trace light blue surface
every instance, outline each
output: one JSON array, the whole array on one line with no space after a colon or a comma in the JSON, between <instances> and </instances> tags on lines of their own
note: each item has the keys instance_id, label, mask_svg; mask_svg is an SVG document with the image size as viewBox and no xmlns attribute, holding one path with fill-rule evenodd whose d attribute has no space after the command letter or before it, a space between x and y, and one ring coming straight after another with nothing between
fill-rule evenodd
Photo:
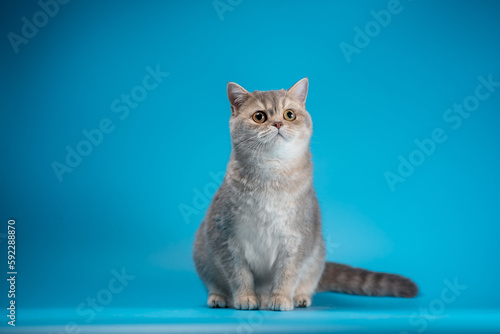
<instances>
[{"instance_id":1,"label":"light blue surface","mask_svg":"<svg viewBox=\"0 0 500 334\"><path fill-rule=\"evenodd\" d=\"M1 57L0 182L0 249L6 249L7 219L16 219L17 331L59 332L71 320L84 332L126 331L118 325L135 324L131 332L178 331L249 332L238 327L252 316L243 311L206 309L206 293L195 273L191 257L193 237L228 161L230 150L228 123L230 113L225 84L233 80L251 91L287 88L306 75L311 80L307 106L314 120L313 150L316 188L321 205L329 259L375 270L401 273L414 279L422 290L416 299L375 298L327 294L317 295L311 309L287 313L255 312L264 318L250 331L341 332L500 332L499 298L500 166L500 86L484 87L484 79L500 83L499 3L495 1L401 1L398 7L387 1L221 1L229 7L219 16L212 1L117 2L73 1L63 5L34 36L15 50L9 41L9 33L22 34L23 16L31 22L41 6L35 2L3 1L0 6ZM386 182L385 172L397 173L400 157L422 163L392 187ZM78 149L91 151L59 178L53 168L54 162L66 164L67 149ZM466 119L446 111L463 102L478 104ZM430 155L420 155L416 141L428 143L434 130L435 145ZM368 41L356 36L358 29L376 29L375 16L384 22ZM340 47L357 43L358 50L347 58ZM140 98L138 104L121 102L122 93ZM94 144L86 147L84 129L94 135ZM4 279L0 289L6 306L8 287ZM2 313L1 331L12 331ZM115 278L123 269L130 278L121 282ZM390 23L380 10L392 9ZM108 131L100 137L94 129ZM449 284L461 286L454 293ZM155 71L168 73L153 77Z\"/></svg>"}]
</instances>

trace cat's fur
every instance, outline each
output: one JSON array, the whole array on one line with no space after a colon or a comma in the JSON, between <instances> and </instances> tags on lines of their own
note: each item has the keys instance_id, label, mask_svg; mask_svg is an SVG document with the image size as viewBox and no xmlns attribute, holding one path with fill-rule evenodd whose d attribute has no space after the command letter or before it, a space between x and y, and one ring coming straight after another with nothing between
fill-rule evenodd
<instances>
[{"instance_id":1,"label":"cat's fur","mask_svg":"<svg viewBox=\"0 0 500 334\"><path fill-rule=\"evenodd\" d=\"M224 180L217 192L197 233L194 248L194 260L196 268L208 291L208 306L213 307L232 307L238 309L254 309L267 307L272 310L291 310L295 307L309 307L312 296L316 291L334 291L355 294L381 296L414 297L419 289L410 279L394 274L379 273L325 261L325 246L322 234L320 210L313 186L313 169L309 144L312 131L312 119L304 107L309 83L305 77L288 90L248 92L236 83L229 83L227 87L232 113L230 120L232 151ZM253 120L252 115L257 111L265 111L268 120L261 124ZM290 109L297 115L294 121L284 120L284 112Z\"/></svg>"}]
</instances>

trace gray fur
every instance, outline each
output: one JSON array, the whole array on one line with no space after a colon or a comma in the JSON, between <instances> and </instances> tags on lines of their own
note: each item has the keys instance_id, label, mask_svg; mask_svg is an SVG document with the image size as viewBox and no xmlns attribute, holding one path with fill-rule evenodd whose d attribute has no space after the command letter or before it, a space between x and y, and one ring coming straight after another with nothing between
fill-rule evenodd
<instances>
[{"instance_id":1,"label":"gray fur","mask_svg":"<svg viewBox=\"0 0 500 334\"><path fill-rule=\"evenodd\" d=\"M417 294L418 288L411 280L398 275L372 272L335 263L325 263L325 244L322 236L320 210L313 186L313 169L309 144L312 131L312 120L305 107L308 85L308 79L302 79L289 90L248 92L236 83L228 83L228 95L231 105L230 129L232 144L232 151L224 180L214 197L205 218L197 232L194 247L194 260L197 271L208 291L209 296L207 304L211 307L230 307L238 309L249 309L268 308L272 310L291 310L295 307L309 307L314 291L333 291L366 295L412 297ZM257 111L264 111L268 118L262 125L253 120L252 115ZM282 114L290 108L296 115L296 119L288 122ZM281 127L274 126L274 122L282 122Z\"/></svg>"}]
</instances>

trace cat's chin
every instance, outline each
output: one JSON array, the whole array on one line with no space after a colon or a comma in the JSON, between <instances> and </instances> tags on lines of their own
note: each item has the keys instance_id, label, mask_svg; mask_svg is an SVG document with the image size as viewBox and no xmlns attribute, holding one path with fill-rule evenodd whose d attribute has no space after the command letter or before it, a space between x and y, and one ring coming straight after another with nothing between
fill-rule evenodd
<instances>
[{"instance_id":1,"label":"cat's chin","mask_svg":"<svg viewBox=\"0 0 500 334\"><path fill-rule=\"evenodd\" d=\"M272 147L273 150L281 148L287 145L289 141L286 137L281 134L276 134L272 139L267 142L268 146Z\"/></svg>"},{"instance_id":2,"label":"cat's chin","mask_svg":"<svg viewBox=\"0 0 500 334\"><path fill-rule=\"evenodd\" d=\"M280 132L277 132L275 136L273 137L273 141L279 141L277 142L284 141L288 141L284 134Z\"/></svg>"}]
</instances>

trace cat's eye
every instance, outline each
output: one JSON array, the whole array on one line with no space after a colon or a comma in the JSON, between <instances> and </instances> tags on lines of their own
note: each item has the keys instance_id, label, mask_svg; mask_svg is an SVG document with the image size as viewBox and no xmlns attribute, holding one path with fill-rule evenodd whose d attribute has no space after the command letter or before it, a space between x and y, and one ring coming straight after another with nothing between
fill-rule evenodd
<instances>
[{"instance_id":1,"label":"cat's eye","mask_svg":"<svg viewBox=\"0 0 500 334\"><path fill-rule=\"evenodd\" d=\"M291 110L286 110L283 115L286 120L290 121L294 121L296 118L296 117L295 113Z\"/></svg>"},{"instance_id":2,"label":"cat's eye","mask_svg":"<svg viewBox=\"0 0 500 334\"><path fill-rule=\"evenodd\" d=\"M267 116L265 112L261 111L258 111L254 113L252 117L255 122L259 123L263 123L267 120Z\"/></svg>"}]
</instances>

